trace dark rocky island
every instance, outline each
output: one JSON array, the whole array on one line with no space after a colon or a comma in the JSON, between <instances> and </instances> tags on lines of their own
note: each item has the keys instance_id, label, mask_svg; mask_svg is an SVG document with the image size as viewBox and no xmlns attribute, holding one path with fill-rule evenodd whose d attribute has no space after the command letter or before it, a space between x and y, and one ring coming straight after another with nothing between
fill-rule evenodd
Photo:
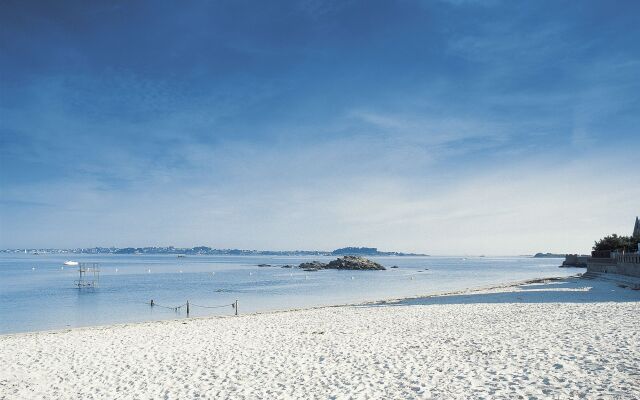
<instances>
[{"instance_id":1,"label":"dark rocky island","mask_svg":"<svg viewBox=\"0 0 640 400\"><path fill-rule=\"evenodd\" d=\"M298 267L306 271L317 271L321 269L326 269L326 268L328 264L317 261L311 261L313 262L309 262L301 263Z\"/></svg>"},{"instance_id":2,"label":"dark rocky island","mask_svg":"<svg viewBox=\"0 0 640 400\"><path fill-rule=\"evenodd\" d=\"M532 257L535 258L564 258L565 256L565 254L546 253L537 253Z\"/></svg>"},{"instance_id":3,"label":"dark rocky island","mask_svg":"<svg viewBox=\"0 0 640 400\"><path fill-rule=\"evenodd\" d=\"M317 261L302 263L298 267L306 271L317 271L323 269L353 270L385 270L386 268L380 264L362 257L356 256L344 256L332 261L328 263L324 263Z\"/></svg>"}]
</instances>

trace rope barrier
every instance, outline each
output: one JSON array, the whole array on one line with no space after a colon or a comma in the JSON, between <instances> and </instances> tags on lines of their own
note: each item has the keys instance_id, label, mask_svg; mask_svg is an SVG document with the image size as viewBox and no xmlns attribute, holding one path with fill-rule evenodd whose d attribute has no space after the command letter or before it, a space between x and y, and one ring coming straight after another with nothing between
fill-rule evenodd
<instances>
[{"instance_id":1,"label":"rope barrier","mask_svg":"<svg viewBox=\"0 0 640 400\"><path fill-rule=\"evenodd\" d=\"M207 306L190 303L190 306L198 307L203 308L207 308L211 309L216 308L230 307L234 307L235 304L230 304L211 306Z\"/></svg>"},{"instance_id":2,"label":"rope barrier","mask_svg":"<svg viewBox=\"0 0 640 400\"><path fill-rule=\"evenodd\" d=\"M184 307L186 307L187 304L186 303L181 305L175 306L167 306L158 304L153 301L151 301L151 306L153 307L157 307L174 310L174 311L178 311L180 309Z\"/></svg>"},{"instance_id":3,"label":"rope barrier","mask_svg":"<svg viewBox=\"0 0 640 400\"><path fill-rule=\"evenodd\" d=\"M190 307L196 307L208 309L214 309L227 307L231 307L235 309L235 314L238 315L237 305L237 301L231 304L217 305L208 306L191 303L188 301L184 304L176 306L169 306L158 304L152 299L148 304L152 307L158 307L175 311L176 312L185 307L186 307L187 316L189 316L189 311Z\"/></svg>"}]
</instances>

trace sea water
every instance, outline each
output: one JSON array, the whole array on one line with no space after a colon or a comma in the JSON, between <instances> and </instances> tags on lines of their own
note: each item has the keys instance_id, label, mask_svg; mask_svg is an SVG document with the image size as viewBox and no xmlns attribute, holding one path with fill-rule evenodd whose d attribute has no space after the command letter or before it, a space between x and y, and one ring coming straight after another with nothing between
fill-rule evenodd
<instances>
[{"instance_id":1,"label":"sea water","mask_svg":"<svg viewBox=\"0 0 640 400\"><path fill-rule=\"evenodd\" d=\"M283 265L292 265L315 260L327 262L336 257L310 256L189 256L182 258L172 255L141 255L1 254L0 259L0 333L10 333L95 325L181 318L186 317L186 306L175 310L171 308L190 302L190 317L217 315L233 315L236 311L231 305L238 301L239 314L327 305L334 305L424 295L506 283L528 279L576 274L576 269L557 268L562 260L525 257L369 257L387 267L387 271L347 271L327 270L309 272L296 268L282 268ZM77 267L63 266L66 260L100 263L99 288L78 288L73 285L78 276ZM268 263L273 267L258 267ZM156 306L149 305L153 298Z\"/></svg>"}]
</instances>

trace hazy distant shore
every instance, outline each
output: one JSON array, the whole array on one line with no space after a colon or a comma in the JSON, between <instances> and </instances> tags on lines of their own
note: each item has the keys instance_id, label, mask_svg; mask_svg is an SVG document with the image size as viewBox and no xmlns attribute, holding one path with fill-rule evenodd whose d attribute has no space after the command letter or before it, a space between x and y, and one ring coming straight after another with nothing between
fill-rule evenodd
<instances>
[{"instance_id":1,"label":"hazy distant shore","mask_svg":"<svg viewBox=\"0 0 640 400\"><path fill-rule=\"evenodd\" d=\"M139 398L143 397L194 398L322 398L333 397L440 398L588 397L629 398L640 396L637 386L640 328L631 316L640 313L640 292L621 288L609 282L569 279L547 280L444 295L404 299L392 303L320 308L229 317L184 319L0 336L0 352L4 367L0 373L0 398Z\"/></svg>"},{"instance_id":2,"label":"hazy distant shore","mask_svg":"<svg viewBox=\"0 0 640 400\"><path fill-rule=\"evenodd\" d=\"M151 247L101 247L79 248L22 248L0 249L0 253L15 254L30 254L34 255L45 254L98 254L103 255L107 254L120 255L172 255L176 256L197 255L216 255L279 256L341 256L348 255L371 256L428 256L427 254L391 251L380 251L376 248L370 247L346 247L328 251L322 250L269 250L214 248L206 246L187 247L161 246Z\"/></svg>"}]
</instances>

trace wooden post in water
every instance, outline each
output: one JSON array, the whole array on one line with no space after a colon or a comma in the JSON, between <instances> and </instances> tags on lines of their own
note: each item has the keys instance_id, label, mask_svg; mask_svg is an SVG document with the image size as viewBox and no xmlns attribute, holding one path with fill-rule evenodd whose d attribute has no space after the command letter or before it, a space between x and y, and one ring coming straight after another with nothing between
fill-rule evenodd
<instances>
[{"instance_id":1,"label":"wooden post in water","mask_svg":"<svg viewBox=\"0 0 640 400\"><path fill-rule=\"evenodd\" d=\"M155 306L154 305L154 301L155 300L151 299L150 304L151 307Z\"/></svg>"},{"instance_id":2,"label":"wooden post in water","mask_svg":"<svg viewBox=\"0 0 640 400\"><path fill-rule=\"evenodd\" d=\"M237 317L238 313L238 301L236 298L235 303L235 307L234 305L235 310L235 314Z\"/></svg>"},{"instance_id":3,"label":"wooden post in water","mask_svg":"<svg viewBox=\"0 0 640 400\"><path fill-rule=\"evenodd\" d=\"M186 305L186 309L187 317L189 317L190 310L189 306L189 302L187 299Z\"/></svg>"}]
</instances>

